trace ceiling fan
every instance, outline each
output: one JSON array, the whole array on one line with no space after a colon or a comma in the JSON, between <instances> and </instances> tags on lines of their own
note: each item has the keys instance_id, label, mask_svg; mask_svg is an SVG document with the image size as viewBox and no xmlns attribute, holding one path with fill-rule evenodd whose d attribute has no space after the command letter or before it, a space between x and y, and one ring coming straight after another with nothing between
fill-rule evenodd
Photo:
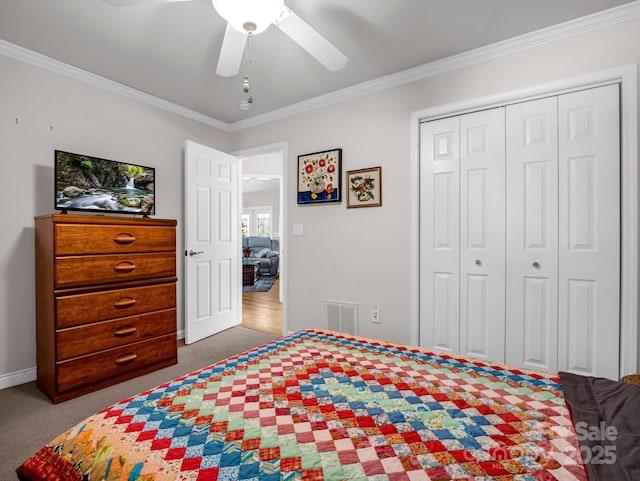
<instances>
[{"instance_id":1,"label":"ceiling fan","mask_svg":"<svg viewBox=\"0 0 640 481\"><path fill-rule=\"evenodd\" d=\"M276 26L330 71L337 71L344 67L348 60L346 56L318 32L284 4L284 0L211 0L215 10L227 23L216 71L218 75L228 77L236 75L239 71L248 37L259 34L272 24ZM115 6L149 5L193 0L102 0L107 4Z\"/></svg>"}]
</instances>

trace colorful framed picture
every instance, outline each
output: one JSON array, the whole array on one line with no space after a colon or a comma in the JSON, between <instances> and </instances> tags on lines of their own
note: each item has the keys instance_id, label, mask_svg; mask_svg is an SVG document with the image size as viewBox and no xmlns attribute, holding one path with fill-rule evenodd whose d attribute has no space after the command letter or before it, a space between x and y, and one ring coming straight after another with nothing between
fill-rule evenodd
<instances>
[{"instance_id":1,"label":"colorful framed picture","mask_svg":"<svg viewBox=\"0 0 640 481\"><path fill-rule=\"evenodd\" d=\"M375 167L350 171L346 171L347 208L382 206L382 200L381 195L382 191L381 186L381 167Z\"/></svg>"},{"instance_id":2,"label":"colorful framed picture","mask_svg":"<svg viewBox=\"0 0 640 481\"><path fill-rule=\"evenodd\" d=\"M341 202L342 153L342 149L334 149L326 151L313 153L298 156L298 204L318 204L334 202Z\"/></svg>"}]
</instances>

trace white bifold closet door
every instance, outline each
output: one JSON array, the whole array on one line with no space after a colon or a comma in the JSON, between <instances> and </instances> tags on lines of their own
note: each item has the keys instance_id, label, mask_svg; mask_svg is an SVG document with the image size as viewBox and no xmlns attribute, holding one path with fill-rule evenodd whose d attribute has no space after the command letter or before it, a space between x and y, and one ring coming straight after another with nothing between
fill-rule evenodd
<instances>
[{"instance_id":1,"label":"white bifold closet door","mask_svg":"<svg viewBox=\"0 0 640 481\"><path fill-rule=\"evenodd\" d=\"M619 366L620 219L619 92L616 84L528 102L507 107L507 363L530 368L550 371L563 370L585 375L594 375L617 379Z\"/></svg>"},{"instance_id":2,"label":"white bifold closet door","mask_svg":"<svg viewBox=\"0 0 640 481\"><path fill-rule=\"evenodd\" d=\"M460 351L459 293L460 263L460 191L459 185L460 161L460 117L452 117L421 124L420 159L420 320L419 333L421 346L427 347L454 354Z\"/></svg>"},{"instance_id":3,"label":"white bifold closet door","mask_svg":"<svg viewBox=\"0 0 640 481\"><path fill-rule=\"evenodd\" d=\"M505 236L504 232L505 220L505 116L503 107L460 116L460 147L461 151L460 168L460 353L480 359L503 362L505 353Z\"/></svg>"},{"instance_id":4,"label":"white bifold closet door","mask_svg":"<svg viewBox=\"0 0 640 481\"><path fill-rule=\"evenodd\" d=\"M619 366L620 246L620 165L619 85L609 85L423 123L421 127L420 173L420 346L543 371L565 371L617 379Z\"/></svg>"},{"instance_id":5,"label":"white bifold closet door","mask_svg":"<svg viewBox=\"0 0 640 481\"><path fill-rule=\"evenodd\" d=\"M504 361L505 244L504 227L505 222L504 183L505 144L504 109L498 108L421 124L421 196L420 200L421 234L421 324L420 329L421 345L451 353L460 353L482 359Z\"/></svg>"},{"instance_id":6,"label":"white bifold closet door","mask_svg":"<svg viewBox=\"0 0 640 481\"><path fill-rule=\"evenodd\" d=\"M506 204L507 228L506 299L506 362L512 365L547 371L557 371L558 347L558 180L558 120L557 97L547 98L508 106L506 114L507 134Z\"/></svg>"},{"instance_id":7,"label":"white bifold closet door","mask_svg":"<svg viewBox=\"0 0 640 481\"><path fill-rule=\"evenodd\" d=\"M619 379L620 299L620 116L619 85L616 84L559 96L559 182L560 186L559 205L559 302L558 369L585 375L603 376L615 380Z\"/></svg>"}]
</instances>

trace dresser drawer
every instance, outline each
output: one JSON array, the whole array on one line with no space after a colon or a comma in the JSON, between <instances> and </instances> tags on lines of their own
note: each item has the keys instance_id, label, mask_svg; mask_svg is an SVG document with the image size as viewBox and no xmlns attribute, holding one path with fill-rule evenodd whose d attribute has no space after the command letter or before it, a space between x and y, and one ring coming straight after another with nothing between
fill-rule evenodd
<instances>
[{"instance_id":1,"label":"dresser drawer","mask_svg":"<svg viewBox=\"0 0 640 481\"><path fill-rule=\"evenodd\" d=\"M67 391L121 375L162 361L176 356L177 350L177 342L175 334L167 335L84 356L57 363L57 391L63 393Z\"/></svg>"},{"instance_id":2,"label":"dresser drawer","mask_svg":"<svg viewBox=\"0 0 640 481\"><path fill-rule=\"evenodd\" d=\"M109 254L113 253L175 251L175 228L161 226L103 225L55 224L55 255Z\"/></svg>"},{"instance_id":3,"label":"dresser drawer","mask_svg":"<svg viewBox=\"0 0 640 481\"><path fill-rule=\"evenodd\" d=\"M57 341L57 360L63 360L88 354L94 352L121 346L159 336L176 332L176 309L168 309L144 314L63 329L56 331Z\"/></svg>"},{"instance_id":4,"label":"dresser drawer","mask_svg":"<svg viewBox=\"0 0 640 481\"><path fill-rule=\"evenodd\" d=\"M174 282L170 283L139 287L108 290L94 293L60 296L55 299L56 323L57 329L141 314L158 310L174 308L176 304L176 287Z\"/></svg>"},{"instance_id":5,"label":"dresser drawer","mask_svg":"<svg viewBox=\"0 0 640 481\"><path fill-rule=\"evenodd\" d=\"M55 288L65 288L105 284L162 277L176 277L176 263L175 252L167 252L165 253L133 254L123 254L92 256L78 256L57 258L55 268Z\"/></svg>"}]
</instances>

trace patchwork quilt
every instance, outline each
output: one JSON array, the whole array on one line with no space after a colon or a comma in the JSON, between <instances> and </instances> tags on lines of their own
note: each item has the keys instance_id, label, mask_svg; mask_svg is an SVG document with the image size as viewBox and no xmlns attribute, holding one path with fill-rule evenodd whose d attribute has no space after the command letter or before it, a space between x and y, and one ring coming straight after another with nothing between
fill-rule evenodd
<instances>
[{"instance_id":1,"label":"patchwork quilt","mask_svg":"<svg viewBox=\"0 0 640 481\"><path fill-rule=\"evenodd\" d=\"M391 343L317 330L306 329L189 374L107 408L60 435L18 468L20 479L34 481L124 480L129 481L209 481L218 480L263 481L383 480L400 481L496 480L505 481L587 481L587 476L558 377L463 358L453 357Z\"/></svg>"}]
</instances>

